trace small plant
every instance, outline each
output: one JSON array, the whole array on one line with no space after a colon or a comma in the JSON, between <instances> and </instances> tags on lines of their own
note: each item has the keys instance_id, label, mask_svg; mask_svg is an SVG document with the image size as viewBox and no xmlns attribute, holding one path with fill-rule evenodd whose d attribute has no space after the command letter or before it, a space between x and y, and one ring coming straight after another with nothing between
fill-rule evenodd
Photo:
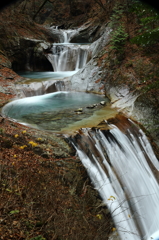
<instances>
[{"instance_id":1,"label":"small plant","mask_svg":"<svg viewBox=\"0 0 159 240\"><path fill-rule=\"evenodd\" d=\"M24 130L23 129L22 134L26 134L26 130Z\"/></svg>"},{"instance_id":2,"label":"small plant","mask_svg":"<svg viewBox=\"0 0 159 240\"><path fill-rule=\"evenodd\" d=\"M10 215L17 214L19 213L19 210L12 210L11 212L10 210Z\"/></svg>"},{"instance_id":3,"label":"small plant","mask_svg":"<svg viewBox=\"0 0 159 240\"><path fill-rule=\"evenodd\" d=\"M122 19L124 11L124 5L118 4L117 3L113 10L112 16L110 17L111 21L110 26L113 30L111 34L111 38L110 43L111 41L111 45L110 49L114 49L117 55L118 60L120 60L124 53L124 48L128 34L127 34L123 25Z\"/></svg>"},{"instance_id":4,"label":"small plant","mask_svg":"<svg viewBox=\"0 0 159 240\"><path fill-rule=\"evenodd\" d=\"M23 149L27 147L27 145L22 145L24 146L20 146L19 149Z\"/></svg>"},{"instance_id":5,"label":"small plant","mask_svg":"<svg viewBox=\"0 0 159 240\"><path fill-rule=\"evenodd\" d=\"M32 141L30 141L29 144L33 147L39 146L38 145L38 144Z\"/></svg>"},{"instance_id":6,"label":"small plant","mask_svg":"<svg viewBox=\"0 0 159 240\"><path fill-rule=\"evenodd\" d=\"M40 235L39 236L31 238L30 240L46 240L46 238L45 238Z\"/></svg>"},{"instance_id":7,"label":"small plant","mask_svg":"<svg viewBox=\"0 0 159 240\"><path fill-rule=\"evenodd\" d=\"M155 81L150 84L144 88L144 91L149 91L153 89L159 89L159 80L158 80L156 81Z\"/></svg>"},{"instance_id":8,"label":"small plant","mask_svg":"<svg viewBox=\"0 0 159 240\"><path fill-rule=\"evenodd\" d=\"M111 39L111 49L115 49L116 52L122 54L124 53L124 48L128 35L125 31L124 27L121 25L114 31L113 31Z\"/></svg>"},{"instance_id":9,"label":"small plant","mask_svg":"<svg viewBox=\"0 0 159 240\"><path fill-rule=\"evenodd\" d=\"M112 27L112 28L116 25L118 25L119 21L121 18L124 12L123 5L117 4L113 9L113 13L111 17L110 18L111 22L110 27Z\"/></svg>"},{"instance_id":10,"label":"small plant","mask_svg":"<svg viewBox=\"0 0 159 240\"><path fill-rule=\"evenodd\" d=\"M0 134L3 135L5 131L3 130L5 129L0 128Z\"/></svg>"}]
</instances>

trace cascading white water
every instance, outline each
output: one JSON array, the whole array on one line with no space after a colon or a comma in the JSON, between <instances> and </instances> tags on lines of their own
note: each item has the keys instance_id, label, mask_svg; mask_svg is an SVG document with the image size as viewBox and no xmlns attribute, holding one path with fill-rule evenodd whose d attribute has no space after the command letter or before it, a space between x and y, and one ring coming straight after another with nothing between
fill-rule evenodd
<instances>
[{"instance_id":1,"label":"cascading white water","mask_svg":"<svg viewBox=\"0 0 159 240\"><path fill-rule=\"evenodd\" d=\"M138 240L159 239L159 232L155 234L159 229L159 185L153 173L152 168L158 171L159 169L159 163L154 154L150 144L142 131L137 129L135 125L129 120L130 128L124 134L116 125L110 125L111 129L107 131L84 129L80 139L75 137L75 143L74 145L83 164L86 168L95 187L99 192L104 202L109 208L121 239ZM132 130L132 125L135 130L135 132ZM87 148L84 143L84 142L87 142Z\"/></svg>"},{"instance_id":2,"label":"cascading white water","mask_svg":"<svg viewBox=\"0 0 159 240\"><path fill-rule=\"evenodd\" d=\"M69 30L53 29L54 33L56 30L56 35L59 35L60 41L62 43L57 43L53 44L52 49L52 53L47 55L48 60L50 61L52 65L55 72L64 71L76 71L85 66L86 62L87 64L89 49L89 45L87 44L83 44L81 45L80 43L76 44L74 43L70 43L71 40L73 36L77 34L79 32L76 30Z\"/></svg>"},{"instance_id":3,"label":"cascading white water","mask_svg":"<svg viewBox=\"0 0 159 240\"><path fill-rule=\"evenodd\" d=\"M51 33L52 31L53 35L58 36L60 44L61 43L69 43L74 36L78 34L79 30L77 29L66 29L68 30L63 29L59 29L58 26L55 26L51 27Z\"/></svg>"},{"instance_id":4,"label":"cascading white water","mask_svg":"<svg viewBox=\"0 0 159 240\"><path fill-rule=\"evenodd\" d=\"M71 44L67 46L61 45L54 45L52 48L52 53L54 54L48 54L48 58L52 65L55 72L62 71L76 71L85 66L85 65L87 61L89 45L75 45Z\"/></svg>"},{"instance_id":5,"label":"cascading white water","mask_svg":"<svg viewBox=\"0 0 159 240\"><path fill-rule=\"evenodd\" d=\"M63 40L64 38L63 43L69 43L72 38L78 33L78 30L74 30L70 29L71 30L64 30L62 29L60 30L63 36Z\"/></svg>"}]
</instances>

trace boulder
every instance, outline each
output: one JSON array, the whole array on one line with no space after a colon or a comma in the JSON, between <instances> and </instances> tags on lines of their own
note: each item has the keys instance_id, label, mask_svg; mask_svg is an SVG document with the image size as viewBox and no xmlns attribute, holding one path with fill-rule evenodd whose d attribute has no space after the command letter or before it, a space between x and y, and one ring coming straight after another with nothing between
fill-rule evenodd
<instances>
[{"instance_id":1,"label":"boulder","mask_svg":"<svg viewBox=\"0 0 159 240\"><path fill-rule=\"evenodd\" d=\"M104 31L104 27L99 24L92 24L92 22L88 22L86 23L79 28L77 34L72 37L71 42L72 43L91 43L95 41L100 38L103 34L105 30Z\"/></svg>"},{"instance_id":2,"label":"boulder","mask_svg":"<svg viewBox=\"0 0 159 240\"><path fill-rule=\"evenodd\" d=\"M52 71L52 66L48 60L45 55L48 50L49 50L50 46L50 44L40 40L34 39L25 38L21 38L19 41L19 45L14 49L14 54L12 58L12 67L14 71Z\"/></svg>"}]
</instances>

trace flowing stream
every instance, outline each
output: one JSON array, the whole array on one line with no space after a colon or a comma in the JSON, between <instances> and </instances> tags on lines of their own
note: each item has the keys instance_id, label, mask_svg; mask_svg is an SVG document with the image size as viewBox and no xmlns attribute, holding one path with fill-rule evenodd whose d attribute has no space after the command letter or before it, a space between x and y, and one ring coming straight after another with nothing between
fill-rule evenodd
<instances>
[{"instance_id":1,"label":"flowing stream","mask_svg":"<svg viewBox=\"0 0 159 240\"><path fill-rule=\"evenodd\" d=\"M131 120L120 115L115 118L117 111L109 106L102 107L99 102L103 100L102 96L84 93L70 93L62 88L56 92L38 96L34 96L16 100L9 103L3 108L2 113L6 116L26 124L48 130L65 132L66 128L69 133L80 128L79 133L69 138L75 148L92 181L102 198L105 205L107 205L112 216L121 240L144 240L159 239L159 189L158 180L159 163L153 152L152 148L143 131L136 126ZM79 69L84 67L89 58L89 44L78 44L70 43L72 37L77 34L77 30L64 30L52 29L59 37L59 43L53 44L51 52L47 56L53 67L54 72L40 73L20 73L23 76L35 79L31 81L40 81L39 78L60 79L73 74ZM87 108L90 104L96 107ZM77 108L84 108L78 112ZM95 128L91 127L98 126Z\"/></svg>"}]
</instances>

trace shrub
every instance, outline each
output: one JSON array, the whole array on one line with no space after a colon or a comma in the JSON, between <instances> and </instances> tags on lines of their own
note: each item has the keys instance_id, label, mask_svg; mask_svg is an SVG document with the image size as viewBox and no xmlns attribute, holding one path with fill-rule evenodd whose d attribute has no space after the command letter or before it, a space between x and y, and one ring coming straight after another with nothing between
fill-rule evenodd
<instances>
[{"instance_id":1,"label":"shrub","mask_svg":"<svg viewBox=\"0 0 159 240\"><path fill-rule=\"evenodd\" d=\"M124 48L128 35L125 31L124 27L121 24L120 27L119 25L115 31L113 31L111 39L111 49L115 49L117 53L123 54L124 52Z\"/></svg>"},{"instance_id":2,"label":"shrub","mask_svg":"<svg viewBox=\"0 0 159 240\"><path fill-rule=\"evenodd\" d=\"M159 13L154 9L150 6L141 2L137 1L134 1L134 6L133 4L132 11L136 14L138 21L139 25L140 23L140 28L138 32L139 35L131 39L131 42L142 46L145 47L145 46L154 44L158 42L159 40Z\"/></svg>"}]
</instances>

